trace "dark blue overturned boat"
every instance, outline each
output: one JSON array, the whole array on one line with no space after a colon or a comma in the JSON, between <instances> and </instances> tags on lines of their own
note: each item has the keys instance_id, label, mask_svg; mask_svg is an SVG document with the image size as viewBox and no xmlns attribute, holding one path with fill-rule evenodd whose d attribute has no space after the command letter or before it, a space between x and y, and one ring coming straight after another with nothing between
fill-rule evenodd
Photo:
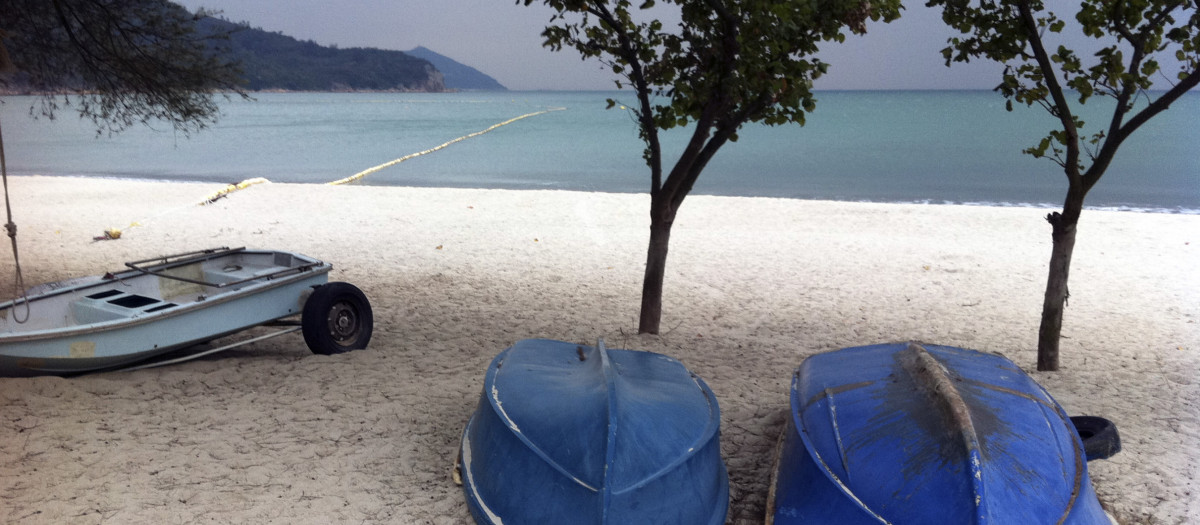
<instances>
[{"instance_id":1,"label":"dark blue overturned boat","mask_svg":"<svg viewBox=\"0 0 1200 525\"><path fill-rule=\"evenodd\" d=\"M729 501L728 476L719 452L719 405L708 386L676 360L656 353L605 348L602 342L595 347L550 340L522 340L498 355L488 368L479 404L463 435L459 470L469 506L478 524L640 524L723 525Z\"/></svg>"},{"instance_id":2,"label":"dark blue overturned boat","mask_svg":"<svg viewBox=\"0 0 1200 525\"><path fill-rule=\"evenodd\" d=\"M791 390L791 409L780 445L777 469L768 500L767 524L787 524L1105 524L1111 523L1096 498L1087 471L1087 458L1076 427L1050 395L1012 362L1001 356L946 346L923 346L910 343L856 347L808 357L795 372Z\"/></svg>"}]
</instances>

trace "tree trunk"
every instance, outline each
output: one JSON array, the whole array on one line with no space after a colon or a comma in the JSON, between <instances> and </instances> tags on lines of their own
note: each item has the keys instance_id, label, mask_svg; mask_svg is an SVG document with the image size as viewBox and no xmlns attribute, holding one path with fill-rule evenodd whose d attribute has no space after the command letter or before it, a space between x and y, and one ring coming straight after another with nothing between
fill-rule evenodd
<instances>
[{"instance_id":1,"label":"tree trunk","mask_svg":"<svg viewBox=\"0 0 1200 525\"><path fill-rule=\"evenodd\" d=\"M662 308L663 285L670 235L675 213L668 204L652 203L652 210L656 210L651 214L650 237L643 283L642 300L638 333L659 334Z\"/></svg>"},{"instance_id":2,"label":"tree trunk","mask_svg":"<svg viewBox=\"0 0 1200 525\"><path fill-rule=\"evenodd\" d=\"M1049 265L1049 273L1045 293L1041 323L1039 331L1037 369L1041 371L1057 371L1059 367L1059 344L1065 307L1069 298L1068 279L1071 261L1076 238L1076 228L1083 206L1083 192L1069 191L1062 213L1051 213L1046 218L1052 227L1052 252Z\"/></svg>"}]
</instances>

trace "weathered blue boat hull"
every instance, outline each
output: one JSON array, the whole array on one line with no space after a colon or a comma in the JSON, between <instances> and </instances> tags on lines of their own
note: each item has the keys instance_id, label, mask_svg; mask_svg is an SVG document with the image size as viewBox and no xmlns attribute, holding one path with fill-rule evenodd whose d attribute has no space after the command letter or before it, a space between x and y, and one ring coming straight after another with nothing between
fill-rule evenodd
<instances>
[{"instance_id":1,"label":"weathered blue boat hull","mask_svg":"<svg viewBox=\"0 0 1200 525\"><path fill-rule=\"evenodd\" d=\"M1082 443L1063 409L1033 380L1005 357L952 347L888 344L845 349L809 357L795 372L791 392L791 410L781 442L767 521L776 524L913 524L936 523L973 524L1110 524L1096 497L1088 475Z\"/></svg>"},{"instance_id":2,"label":"weathered blue boat hull","mask_svg":"<svg viewBox=\"0 0 1200 525\"><path fill-rule=\"evenodd\" d=\"M478 407L463 433L461 468L464 489L473 518L481 524L561 523L580 524L641 524L720 525L724 522L728 504L728 477L720 455L718 403L708 386L674 359L654 353L596 347L546 340L523 340L498 355L489 366Z\"/></svg>"}]
</instances>

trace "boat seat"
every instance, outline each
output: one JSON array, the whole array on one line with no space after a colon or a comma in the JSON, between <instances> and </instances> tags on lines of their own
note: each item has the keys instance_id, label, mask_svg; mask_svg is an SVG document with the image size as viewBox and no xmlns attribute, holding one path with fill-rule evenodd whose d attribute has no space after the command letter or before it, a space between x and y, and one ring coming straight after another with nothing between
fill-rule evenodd
<instances>
[{"instance_id":1,"label":"boat seat","mask_svg":"<svg viewBox=\"0 0 1200 525\"><path fill-rule=\"evenodd\" d=\"M245 277L237 273L211 270L206 270L204 273L204 278L203 280L209 283L222 284L236 281L245 278Z\"/></svg>"},{"instance_id":2,"label":"boat seat","mask_svg":"<svg viewBox=\"0 0 1200 525\"><path fill-rule=\"evenodd\" d=\"M220 284L238 281L258 277L279 271L280 267L270 266L239 266L235 269L231 270L204 270L204 280L208 282Z\"/></svg>"},{"instance_id":3,"label":"boat seat","mask_svg":"<svg viewBox=\"0 0 1200 525\"><path fill-rule=\"evenodd\" d=\"M117 290L106 290L76 300L71 303L71 311L77 323L82 324L96 323L132 317L138 314L155 312L165 310L177 306L175 303L167 302L158 299L137 294L128 293Z\"/></svg>"}]
</instances>

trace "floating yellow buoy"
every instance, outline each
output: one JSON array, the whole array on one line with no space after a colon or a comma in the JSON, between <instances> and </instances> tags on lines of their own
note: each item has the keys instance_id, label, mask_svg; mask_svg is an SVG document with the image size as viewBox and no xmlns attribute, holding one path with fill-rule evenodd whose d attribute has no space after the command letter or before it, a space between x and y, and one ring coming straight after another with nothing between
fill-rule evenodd
<instances>
[{"instance_id":1,"label":"floating yellow buoy","mask_svg":"<svg viewBox=\"0 0 1200 525\"><path fill-rule=\"evenodd\" d=\"M458 142L479 136L498 128L523 119L555 111L567 110L565 107L557 107L518 116L491 126L486 129L453 139L435 147L408 155L368 169L345 178L325 183L329 185L341 185L356 181L366 176L410 159L438 151Z\"/></svg>"}]
</instances>

